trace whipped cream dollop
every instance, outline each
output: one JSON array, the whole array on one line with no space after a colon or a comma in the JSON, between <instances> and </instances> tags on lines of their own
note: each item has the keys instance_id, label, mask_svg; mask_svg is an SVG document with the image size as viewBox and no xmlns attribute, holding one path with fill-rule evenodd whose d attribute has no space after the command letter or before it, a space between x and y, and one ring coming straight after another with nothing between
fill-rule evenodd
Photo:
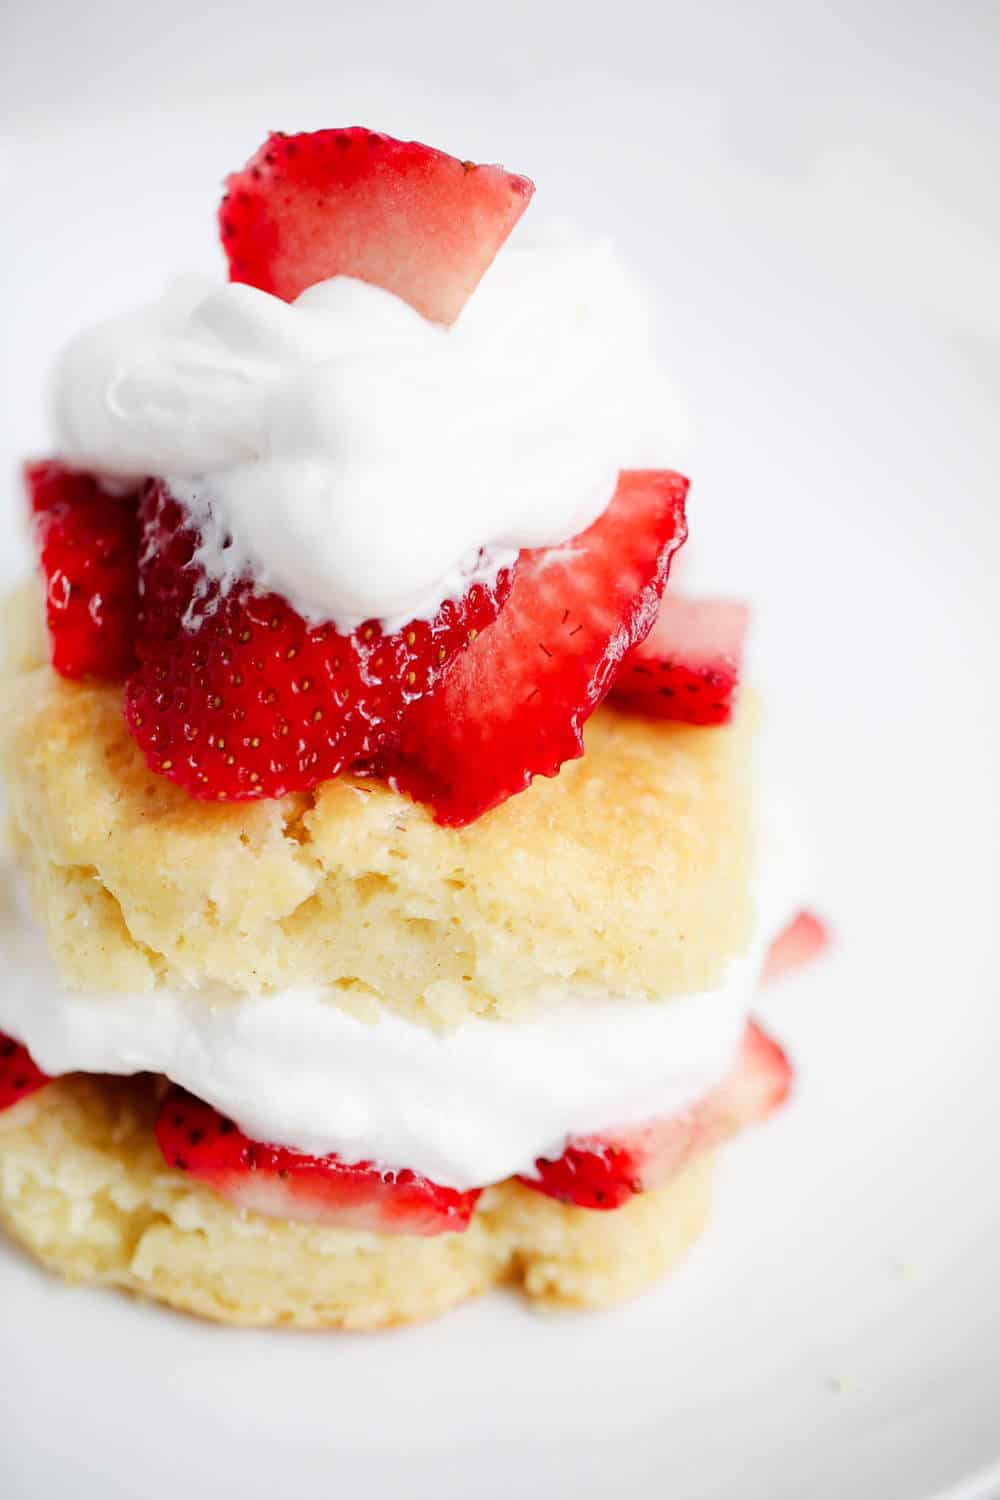
<instances>
[{"instance_id":1,"label":"whipped cream dollop","mask_svg":"<svg viewBox=\"0 0 1000 1500\"><path fill-rule=\"evenodd\" d=\"M0 941L4 970L0 993L0 1029L22 1041L45 1072L162 1073L233 1118L250 1137L316 1154L411 1168L442 1184L465 1190L531 1171L536 1157L560 1155L568 1138L667 1116L702 1098L732 1065L749 1015L768 942L793 914L802 891L801 870L793 842L774 840L759 893L759 927L750 951L730 963L720 984L711 991L674 1000L611 999L590 993L561 993L535 1019L513 1023L474 1017L443 1036L391 1014L367 1022L339 1009L321 988L295 989L260 998L169 989L135 995L71 992L61 983L42 936L20 901L11 866L0 866Z\"/></svg>"},{"instance_id":2,"label":"whipped cream dollop","mask_svg":"<svg viewBox=\"0 0 1000 1500\"><path fill-rule=\"evenodd\" d=\"M429 322L393 294L346 276L313 285L291 304L248 286L182 278L156 303L83 332L66 350L55 371L52 396L58 450L66 460L121 481L151 474L164 478L191 510L203 534L199 561L225 587L242 575L278 592L309 621L331 620L344 632L371 618L394 630L413 618L431 618L445 598L459 597L475 579L488 582L524 548L560 544L590 525L609 503L621 468L662 466L678 424L676 403L652 358L643 302L608 244L577 242L562 233L543 244L507 243L451 329Z\"/></svg>"}]
</instances>

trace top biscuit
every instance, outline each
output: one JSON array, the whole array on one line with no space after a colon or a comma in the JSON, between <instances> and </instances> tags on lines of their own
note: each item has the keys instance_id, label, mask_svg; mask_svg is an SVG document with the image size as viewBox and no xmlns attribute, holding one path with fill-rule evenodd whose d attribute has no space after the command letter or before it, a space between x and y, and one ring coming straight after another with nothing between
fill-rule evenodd
<instances>
[{"instance_id":1,"label":"top biscuit","mask_svg":"<svg viewBox=\"0 0 1000 1500\"><path fill-rule=\"evenodd\" d=\"M48 668L33 585L9 601L2 629L7 656L0 670L0 769L5 780L12 839L53 954L70 986L145 991L163 984L253 992L307 985L331 986L331 999L352 1008L385 1005L414 1020L450 1026L470 1012L515 1018L572 990L661 1000L709 988L749 940L752 918L751 716L745 712L724 729L652 722L604 708L588 724L585 755L463 829L440 828L429 811L376 782L340 776L309 795L241 805L200 803L147 769L123 722L121 688L64 682Z\"/></svg>"}]
</instances>

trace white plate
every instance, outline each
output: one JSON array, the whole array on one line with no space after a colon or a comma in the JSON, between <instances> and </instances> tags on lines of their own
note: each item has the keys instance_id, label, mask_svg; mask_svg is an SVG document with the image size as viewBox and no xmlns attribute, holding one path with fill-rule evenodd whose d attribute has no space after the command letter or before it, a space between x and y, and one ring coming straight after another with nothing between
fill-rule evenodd
<instances>
[{"instance_id":1,"label":"white plate","mask_svg":"<svg viewBox=\"0 0 1000 1500\"><path fill-rule=\"evenodd\" d=\"M5 201L23 210L4 235L4 457L41 445L40 378L60 337L82 319L144 294L174 267L210 264L214 183L269 127L364 121L536 173L540 204L612 232L656 287L664 352L698 420L698 433L664 450L694 473L695 566L708 581L753 595L775 731L807 811L816 872L810 896L837 924L838 948L828 964L767 997L763 1010L800 1065L794 1106L728 1154L711 1232L677 1275L645 1299L606 1315L544 1319L499 1294L426 1328L363 1338L221 1332L106 1295L61 1288L7 1250L0 1254L0 1491L7 1500L165 1500L357 1492L414 1497L672 1496L682 1500L972 1500L1000 1494L1000 1223L997 934L998 807L996 405L1000 382L994 261L996 97L992 32L938 10L884 3L837 19L810 6L760 9L607 7L508 7L487 27L468 6L279 7L253 3L206 21L193 3L155 12L121 2L73 9L39 0L10 23L19 63L4 101L23 143L5 157ZM13 544L0 553L0 578L12 576L24 559Z\"/></svg>"}]
</instances>

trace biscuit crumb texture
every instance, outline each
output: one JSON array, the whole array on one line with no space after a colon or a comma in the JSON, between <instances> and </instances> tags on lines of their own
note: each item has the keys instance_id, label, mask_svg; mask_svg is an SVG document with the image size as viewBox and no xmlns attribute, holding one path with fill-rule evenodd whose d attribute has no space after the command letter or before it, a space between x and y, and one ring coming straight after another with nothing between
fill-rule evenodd
<instances>
[{"instance_id":1,"label":"biscuit crumb texture","mask_svg":"<svg viewBox=\"0 0 1000 1500\"><path fill-rule=\"evenodd\" d=\"M466 1233L428 1238L377 1235L274 1220L240 1211L164 1164L152 1132L159 1082L148 1076L129 1080L74 1075L55 1082L0 1116L0 1224L45 1266L73 1281L114 1286L218 1322L238 1325L370 1329L428 1319L500 1283L514 1283L534 1302L583 1308L603 1307L643 1290L677 1263L702 1232L709 1212L710 1158L697 1160L664 1188L638 1196L621 1209L605 1213L567 1208L512 1181L486 1191Z\"/></svg>"},{"instance_id":2,"label":"biscuit crumb texture","mask_svg":"<svg viewBox=\"0 0 1000 1500\"><path fill-rule=\"evenodd\" d=\"M587 754L462 830L437 826L430 812L378 782L340 776L305 796L237 805L200 803L149 771L124 725L120 687L65 683L48 667L35 583L10 599L0 620L0 771L5 782L12 842L49 945L69 985L141 993L165 984L195 989L223 985L245 993L321 984L345 1008L388 1007L412 1020L446 1028L475 1013L514 1019L562 998L568 988L607 996L667 998L710 988L749 940L752 918L751 711L722 729L666 724L601 708L587 726Z\"/></svg>"}]
</instances>

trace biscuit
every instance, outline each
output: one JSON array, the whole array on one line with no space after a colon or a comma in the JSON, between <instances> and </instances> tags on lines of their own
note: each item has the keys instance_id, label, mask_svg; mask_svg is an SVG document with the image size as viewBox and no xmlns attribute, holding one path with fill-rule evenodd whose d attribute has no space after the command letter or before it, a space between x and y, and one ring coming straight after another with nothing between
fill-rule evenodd
<instances>
[{"instance_id":1,"label":"biscuit","mask_svg":"<svg viewBox=\"0 0 1000 1500\"><path fill-rule=\"evenodd\" d=\"M587 725L586 754L462 830L439 827L430 812L379 783L343 776L322 785L311 795L236 805L203 804L149 771L123 723L121 687L67 683L50 671L39 643L37 590L25 588L6 611L7 660L0 679L0 757L14 845L54 956L71 986L140 991L165 983L194 987L220 983L246 993L322 984L346 1002L385 1005L413 1020L448 1026L473 1013L515 1018L572 988L613 996L665 998L710 988L748 943L752 921L751 719L748 711L722 729L660 723L602 708Z\"/></svg>"},{"instance_id":2,"label":"biscuit","mask_svg":"<svg viewBox=\"0 0 1000 1500\"><path fill-rule=\"evenodd\" d=\"M160 1083L149 1075L128 1081L76 1074L59 1080L0 1115L0 1224L45 1266L75 1281L114 1286L210 1319L230 1324L371 1329L429 1318L495 1285L512 1282L539 1303L594 1308L639 1292L677 1263L700 1235L709 1212L710 1157L696 1160L665 1187L637 1196L619 1210L601 1212L565 1207L511 1180L485 1191L466 1233L425 1238L379 1235L270 1219L240 1210L164 1164L152 1132Z\"/></svg>"}]
</instances>

